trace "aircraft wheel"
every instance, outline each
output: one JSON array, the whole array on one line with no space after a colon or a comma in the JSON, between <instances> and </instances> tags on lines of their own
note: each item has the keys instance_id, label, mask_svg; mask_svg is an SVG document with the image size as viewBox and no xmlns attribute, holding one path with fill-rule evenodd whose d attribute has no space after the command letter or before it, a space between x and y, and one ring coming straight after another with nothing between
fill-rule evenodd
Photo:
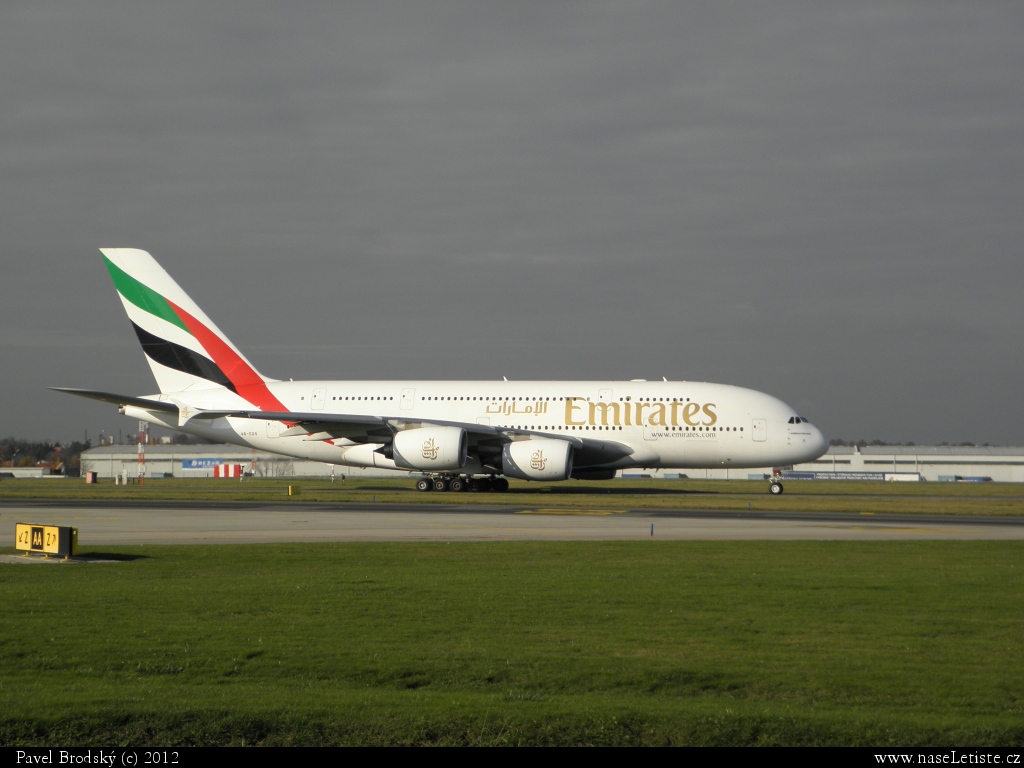
<instances>
[{"instance_id":1,"label":"aircraft wheel","mask_svg":"<svg viewBox=\"0 0 1024 768\"><path fill-rule=\"evenodd\" d=\"M772 495L781 495L783 492L783 485L780 483L772 483L769 490Z\"/></svg>"},{"instance_id":2,"label":"aircraft wheel","mask_svg":"<svg viewBox=\"0 0 1024 768\"><path fill-rule=\"evenodd\" d=\"M508 480L505 478L496 478L492 483L492 487L494 491L499 492L504 492L508 490L509 486Z\"/></svg>"},{"instance_id":3,"label":"aircraft wheel","mask_svg":"<svg viewBox=\"0 0 1024 768\"><path fill-rule=\"evenodd\" d=\"M453 478L449 483L449 490L453 492L462 492L466 490L466 481L461 478Z\"/></svg>"},{"instance_id":4,"label":"aircraft wheel","mask_svg":"<svg viewBox=\"0 0 1024 768\"><path fill-rule=\"evenodd\" d=\"M427 492L433 490L433 481L429 478L421 478L417 480L415 486L417 491L423 492Z\"/></svg>"},{"instance_id":5,"label":"aircraft wheel","mask_svg":"<svg viewBox=\"0 0 1024 768\"><path fill-rule=\"evenodd\" d=\"M487 481L476 478L472 478L468 484L468 490L475 493L482 492L489 489Z\"/></svg>"},{"instance_id":6,"label":"aircraft wheel","mask_svg":"<svg viewBox=\"0 0 1024 768\"><path fill-rule=\"evenodd\" d=\"M444 492L449 490L449 485L448 481L442 478L438 478L433 481L433 488L435 491Z\"/></svg>"}]
</instances>

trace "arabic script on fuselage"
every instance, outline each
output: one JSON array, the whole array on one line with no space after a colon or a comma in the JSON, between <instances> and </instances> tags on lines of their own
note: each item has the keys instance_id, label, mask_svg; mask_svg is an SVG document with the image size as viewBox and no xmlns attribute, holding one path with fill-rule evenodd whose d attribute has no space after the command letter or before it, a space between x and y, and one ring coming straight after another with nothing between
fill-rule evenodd
<instances>
[{"instance_id":1,"label":"arabic script on fuselage","mask_svg":"<svg viewBox=\"0 0 1024 768\"><path fill-rule=\"evenodd\" d=\"M565 399L564 422L565 426L617 426L710 427L718 422L717 403L675 402L607 402L603 401L593 402L581 397L571 397ZM549 402L500 401L486 404L487 415L518 416L541 416L548 412Z\"/></svg>"}]
</instances>

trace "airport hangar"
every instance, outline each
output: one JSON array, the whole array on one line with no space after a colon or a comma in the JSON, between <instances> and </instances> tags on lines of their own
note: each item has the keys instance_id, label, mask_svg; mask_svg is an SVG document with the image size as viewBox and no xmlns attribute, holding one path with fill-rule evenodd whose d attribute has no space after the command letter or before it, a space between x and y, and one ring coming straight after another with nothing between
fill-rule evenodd
<instances>
[{"instance_id":1,"label":"airport hangar","mask_svg":"<svg viewBox=\"0 0 1024 768\"><path fill-rule=\"evenodd\" d=\"M845 479L1024 482L1024 447L964 446L872 446L862 447L832 446L825 455L815 461L784 468L791 479ZM257 477L283 478L378 477L400 478L402 473L374 468L358 468L289 458L232 445L184 445L163 444L145 446L146 477L198 478L251 473ZM95 472L97 478L138 477L138 454L136 445L103 445L82 453L82 473ZM740 469L723 467L718 469L674 470L625 470L619 476L632 477L711 479L764 479L774 468Z\"/></svg>"}]
</instances>

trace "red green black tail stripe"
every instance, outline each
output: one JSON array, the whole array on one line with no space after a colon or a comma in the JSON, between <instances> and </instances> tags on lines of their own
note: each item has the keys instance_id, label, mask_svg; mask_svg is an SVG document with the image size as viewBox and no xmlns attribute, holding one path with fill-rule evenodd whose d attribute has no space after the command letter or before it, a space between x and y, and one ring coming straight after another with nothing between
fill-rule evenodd
<instances>
[{"instance_id":1,"label":"red green black tail stripe","mask_svg":"<svg viewBox=\"0 0 1024 768\"><path fill-rule=\"evenodd\" d=\"M181 320L189 331L210 355L217 367L231 383L231 388L244 398L264 410L281 411L289 410L270 392L262 378L222 339L184 309L165 299L167 303Z\"/></svg>"},{"instance_id":2,"label":"red green black tail stripe","mask_svg":"<svg viewBox=\"0 0 1024 768\"><path fill-rule=\"evenodd\" d=\"M270 391L261 376L222 338L190 313L128 274L104 256L105 262L117 290L127 301L149 314L174 325L193 336L207 353L209 358L160 337L133 324L144 351L150 359L163 366L227 387L261 409L280 412L289 410Z\"/></svg>"},{"instance_id":3,"label":"red green black tail stripe","mask_svg":"<svg viewBox=\"0 0 1024 768\"><path fill-rule=\"evenodd\" d=\"M133 327L145 354L154 361L168 368L210 381L235 391L235 386L216 365L212 360L189 349L160 338L150 333L133 322Z\"/></svg>"}]
</instances>

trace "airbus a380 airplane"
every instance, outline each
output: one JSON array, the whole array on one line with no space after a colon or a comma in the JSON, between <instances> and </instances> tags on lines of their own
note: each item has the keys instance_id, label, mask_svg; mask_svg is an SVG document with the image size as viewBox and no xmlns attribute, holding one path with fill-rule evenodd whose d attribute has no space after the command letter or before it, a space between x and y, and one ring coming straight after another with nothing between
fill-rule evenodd
<instances>
[{"instance_id":1,"label":"airbus a380 airplane","mask_svg":"<svg viewBox=\"0 0 1024 768\"><path fill-rule=\"evenodd\" d=\"M632 468L745 468L787 465L816 459L828 449L824 435L791 407L770 395L734 386L692 382L602 381L279 381L262 376L147 252L137 249L101 249L102 255L161 392L139 397L89 390L60 388L65 392L117 404L124 415L195 435L293 457L333 464L421 472L416 488L423 491L507 490L509 477L527 480L610 479L617 470ZM783 486L773 479L769 491L782 494Z\"/></svg>"}]
</instances>

